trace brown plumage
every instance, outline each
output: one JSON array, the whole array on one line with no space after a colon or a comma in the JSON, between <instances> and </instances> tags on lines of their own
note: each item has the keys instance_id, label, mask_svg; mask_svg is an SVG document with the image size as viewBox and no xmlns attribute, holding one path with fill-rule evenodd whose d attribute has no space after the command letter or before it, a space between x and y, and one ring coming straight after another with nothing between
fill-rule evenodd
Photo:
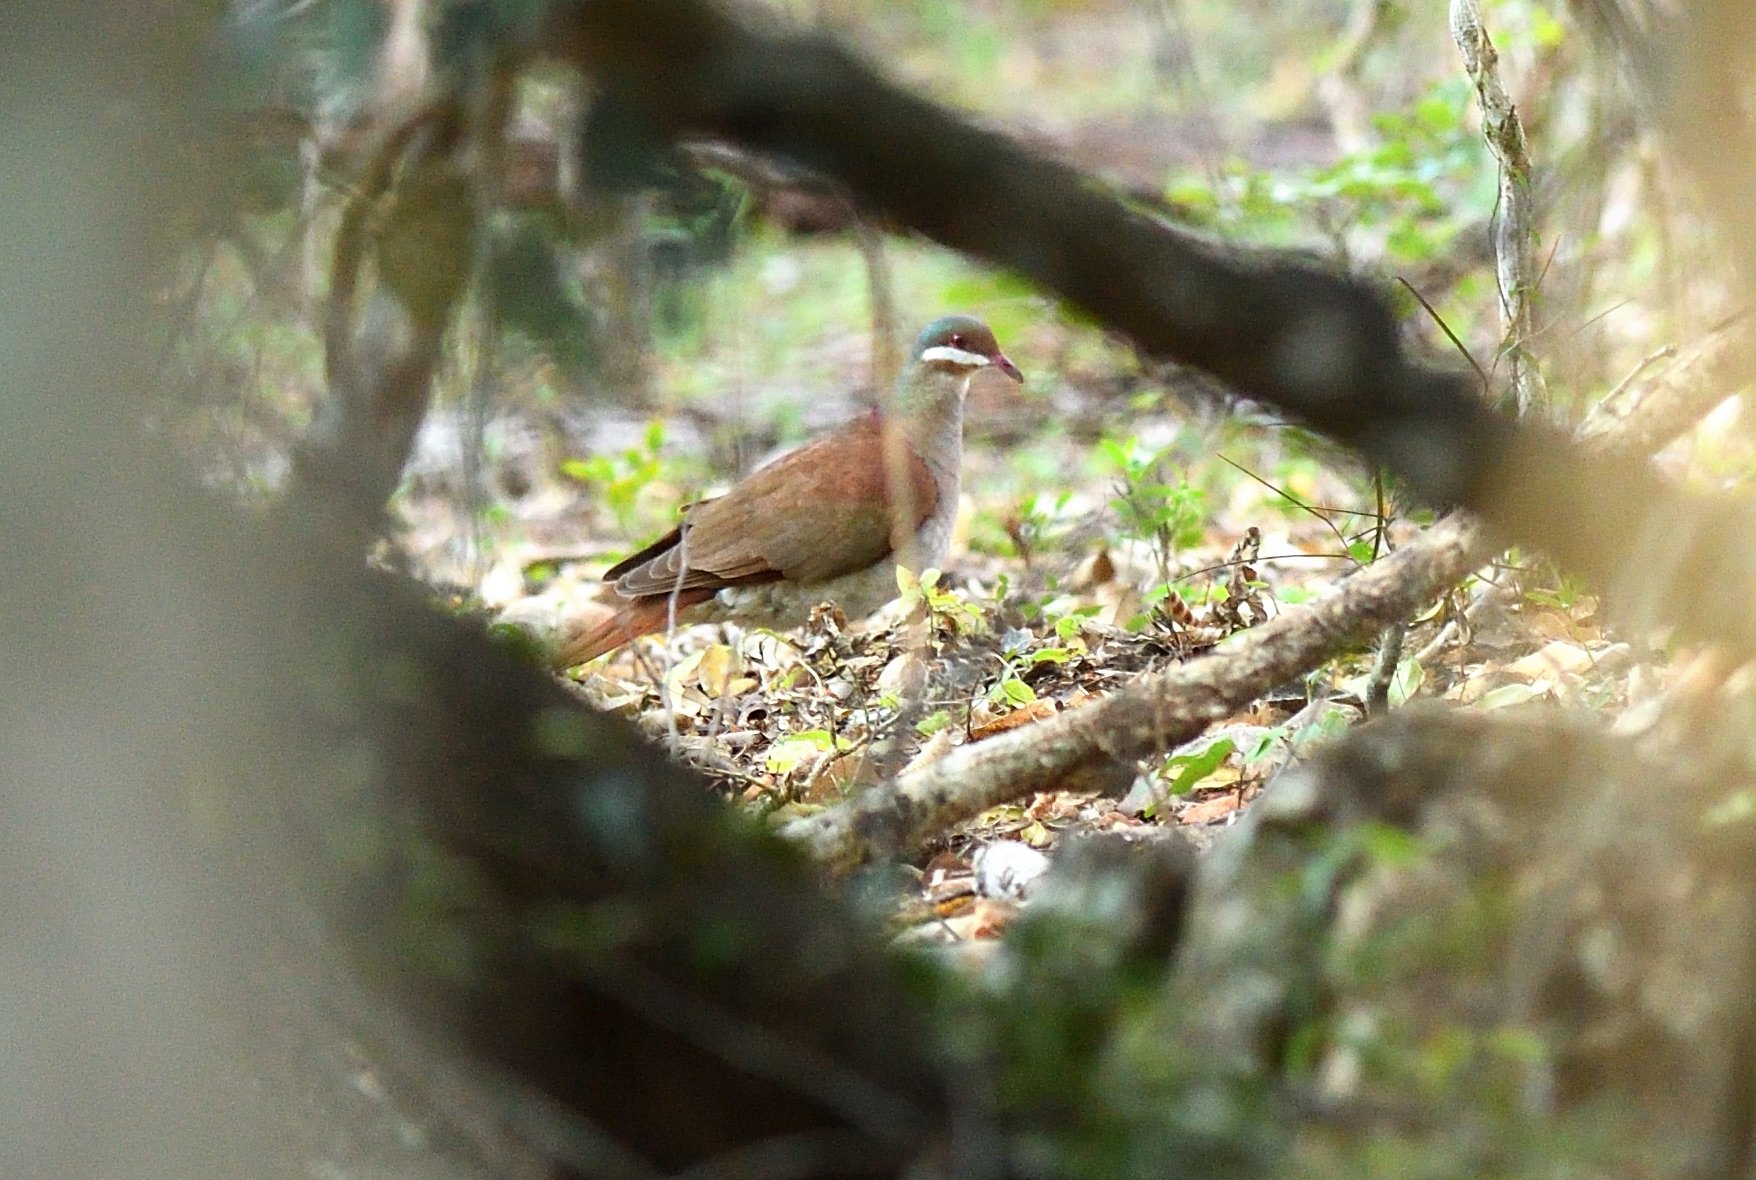
<instances>
[{"instance_id":1,"label":"brown plumage","mask_svg":"<svg viewBox=\"0 0 1756 1180\"><path fill-rule=\"evenodd\" d=\"M722 496L687 505L676 528L609 570L604 577L622 603L616 614L575 637L560 654L562 667L585 663L642 635L664 630L674 617L687 622L713 615L771 622L796 621L818 601L840 601L852 615L866 613L895 594L893 563L899 543L916 563L935 563L943 556L957 497L957 470L961 457L961 405L970 374L990 364L1017 379L1017 370L999 349L986 325L967 317L946 317L922 332L888 418L873 412L755 472Z\"/></svg>"},{"instance_id":2,"label":"brown plumage","mask_svg":"<svg viewBox=\"0 0 1756 1180\"><path fill-rule=\"evenodd\" d=\"M605 573L619 595L633 598L699 588L720 588L783 579L811 585L872 564L890 552L894 498L911 532L932 514L938 494L930 472L918 456L904 453L906 485L901 496L891 497L880 416L874 412L761 468L725 495L689 505L678 527Z\"/></svg>"},{"instance_id":3,"label":"brown plumage","mask_svg":"<svg viewBox=\"0 0 1756 1180\"><path fill-rule=\"evenodd\" d=\"M615 613L577 635L570 641L560 657L560 666L566 667L585 663L643 636L666 630L671 620L672 604L668 595L637 600L621 607ZM711 599L714 591L695 590L679 593L675 607L678 613Z\"/></svg>"}]
</instances>

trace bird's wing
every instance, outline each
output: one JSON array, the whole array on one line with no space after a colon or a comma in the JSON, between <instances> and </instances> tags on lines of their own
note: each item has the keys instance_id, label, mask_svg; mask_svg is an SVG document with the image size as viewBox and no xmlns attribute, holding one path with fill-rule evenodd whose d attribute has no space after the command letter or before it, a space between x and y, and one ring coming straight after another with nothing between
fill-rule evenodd
<instances>
[{"instance_id":1,"label":"bird's wing","mask_svg":"<svg viewBox=\"0 0 1756 1180\"><path fill-rule=\"evenodd\" d=\"M716 588L784 579L805 584L817 583L872 566L892 551L893 519L906 521L910 534L934 511L938 493L934 478L920 457L904 445L897 458L901 495L892 496L882 433L876 418L868 417L787 455L756 472L721 497L691 505L679 527L608 572L619 595L638 597L701 588Z\"/></svg>"}]
</instances>

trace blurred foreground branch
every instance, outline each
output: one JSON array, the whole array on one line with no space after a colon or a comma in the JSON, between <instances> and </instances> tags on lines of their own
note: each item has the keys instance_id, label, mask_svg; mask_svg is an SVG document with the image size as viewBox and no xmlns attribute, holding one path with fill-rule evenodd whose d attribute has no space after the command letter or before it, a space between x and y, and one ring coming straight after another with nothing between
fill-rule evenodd
<instances>
[{"instance_id":1,"label":"blurred foreground branch","mask_svg":"<svg viewBox=\"0 0 1756 1180\"><path fill-rule=\"evenodd\" d=\"M391 1071L438 1086L414 1045L455 1065L462 1091L433 1105L476 1114L484 1158L559 1160L557 1175L749 1174L895 1175L930 1157L967 1176L962 1153L984 1153L981 1101L951 1093L929 1053L918 1002L848 902L826 894L805 860L747 824L615 720L585 711L550 677L489 639L475 622L435 611L425 590L367 569L352 527L337 528L319 493L255 515L196 487L166 440L141 427L157 409L152 384L182 252L229 177L223 122L203 104L206 24L127 8L71 23L58 5L24 4L0 41L0 94L16 117L1 127L0 314L0 550L8 554L8 625L0 634L0 810L6 815L3 1082L8 1175L200 1179L312 1174L310 1162L284 1147L305 1102L273 1103L272 1080L300 1067L273 1052L291 1010L340 1004L339 1024L395 1032ZM439 153L437 176L414 168L409 190L388 192L388 231L373 242L385 333L343 331L337 383L393 392L395 426L418 422L473 225ZM340 477L381 478L396 455L339 446ZM365 982L303 1006L292 998L340 975Z\"/></svg>"},{"instance_id":2,"label":"blurred foreground branch","mask_svg":"<svg viewBox=\"0 0 1756 1180\"><path fill-rule=\"evenodd\" d=\"M473 271L478 214L463 160L467 129L460 104L443 100L416 111L393 127L374 152L340 219L324 321L326 398L300 450L297 477L286 498L292 513L319 513L363 543L376 532L384 505L396 487L426 409L449 325ZM367 282L368 267L375 271L376 283Z\"/></svg>"}]
</instances>

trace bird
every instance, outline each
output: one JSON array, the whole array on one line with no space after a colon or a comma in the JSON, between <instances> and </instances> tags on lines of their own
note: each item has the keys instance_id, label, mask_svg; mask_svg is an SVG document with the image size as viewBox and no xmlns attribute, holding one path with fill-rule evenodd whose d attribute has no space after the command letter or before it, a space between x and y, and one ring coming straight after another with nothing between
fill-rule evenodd
<instances>
[{"instance_id":1,"label":"bird","mask_svg":"<svg viewBox=\"0 0 1756 1180\"><path fill-rule=\"evenodd\" d=\"M1022 384L1024 375L1000 348L989 325L971 315L937 318L919 333L887 404L753 472L723 495L685 505L678 526L605 572L616 612L562 645L559 667L582 665L673 623L732 621L777 628L801 624L819 603L832 602L851 618L863 617L898 595L897 565L919 572L942 562L949 544L959 496L964 401L973 377L990 368Z\"/></svg>"}]
</instances>

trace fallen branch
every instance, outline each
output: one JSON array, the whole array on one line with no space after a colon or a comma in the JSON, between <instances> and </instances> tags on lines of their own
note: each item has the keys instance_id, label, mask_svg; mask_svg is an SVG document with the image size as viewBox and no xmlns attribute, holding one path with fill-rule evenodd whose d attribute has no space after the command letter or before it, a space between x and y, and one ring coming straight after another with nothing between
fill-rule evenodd
<instances>
[{"instance_id":1,"label":"fallen branch","mask_svg":"<svg viewBox=\"0 0 1756 1180\"><path fill-rule=\"evenodd\" d=\"M1433 596L1491 556L1494 548L1473 521L1460 515L1439 522L1417 540L1348 579L1337 592L1303 610L1291 611L1244 633L1213 654L1146 678L1105 701L958 750L831 810L787 825L780 831L836 873L889 859L987 808L1057 786L1075 770L1092 762L1137 759L1186 741L1268 689L1363 643L1385 626L1410 615Z\"/></svg>"},{"instance_id":2,"label":"fallen branch","mask_svg":"<svg viewBox=\"0 0 1756 1180\"><path fill-rule=\"evenodd\" d=\"M1235 712L1273 687L1362 646L1383 628L1406 618L1494 556L1498 547L1476 521L1463 513L1440 521L1394 553L1345 580L1332 595L1242 633L1212 654L1142 680L1104 701L954 751L832 809L789 824L780 831L835 873L892 859L988 808L1058 787L1078 769L1099 761L1127 761L1155 755L1198 736L1208 725ZM1697 391L1684 397L1681 380L1668 375L1667 396L1641 399L1625 417L1592 429L1592 450L1627 458L1630 444L1660 446L1687 426L1674 411L1682 403L1707 411L1723 397ZM1689 371L1698 381L1717 380L1750 343L1750 328L1741 320L1736 331L1722 332L1703 345Z\"/></svg>"}]
</instances>

